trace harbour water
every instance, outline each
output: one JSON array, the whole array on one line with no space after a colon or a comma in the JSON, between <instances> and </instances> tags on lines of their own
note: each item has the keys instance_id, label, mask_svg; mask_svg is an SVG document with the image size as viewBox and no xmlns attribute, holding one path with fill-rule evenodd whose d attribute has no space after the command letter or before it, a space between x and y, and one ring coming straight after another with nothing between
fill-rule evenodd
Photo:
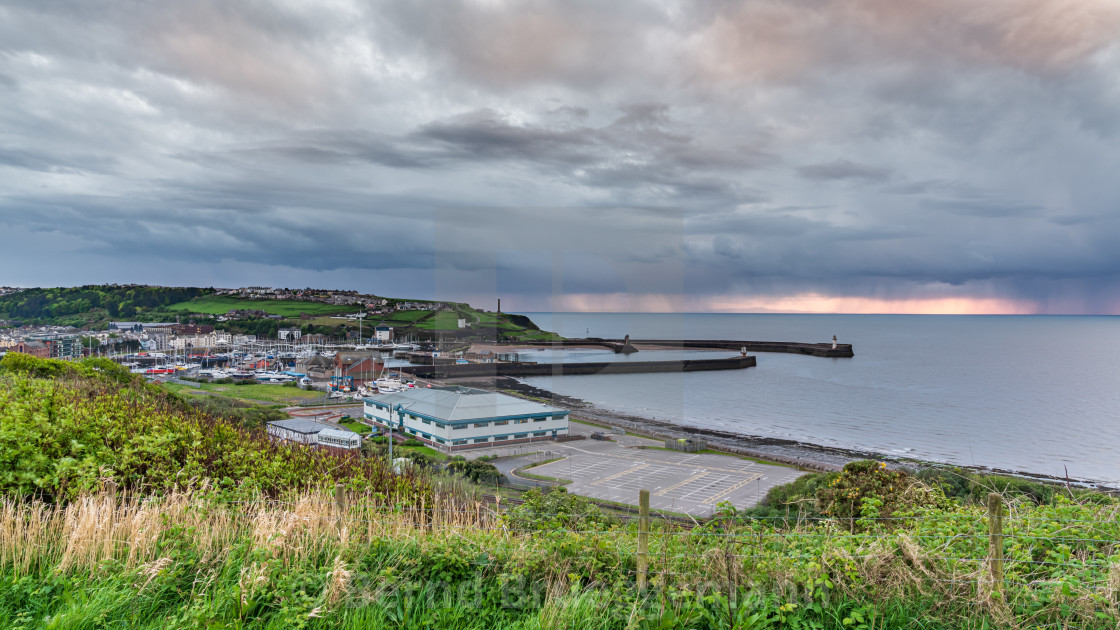
<instances>
[{"instance_id":1,"label":"harbour water","mask_svg":"<svg viewBox=\"0 0 1120 630\"><path fill-rule=\"evenodd\" d=\"M949 463L984 466L1056 476L1096 481L1120 486L1120 321L1119 317L709 314L526 313L542 328L570 337L725 339L820 342L831 341L833 335L854 346L855 358L833 359L787 354L758 353L758 367L742 370L692 373L535 377L522 379L528 384L587 401L606 409L683 424ZM628 358L602 350L564 350L564 360L648 360L693 356L698 353L640 352Z\"/></svg>"}]
</instances>

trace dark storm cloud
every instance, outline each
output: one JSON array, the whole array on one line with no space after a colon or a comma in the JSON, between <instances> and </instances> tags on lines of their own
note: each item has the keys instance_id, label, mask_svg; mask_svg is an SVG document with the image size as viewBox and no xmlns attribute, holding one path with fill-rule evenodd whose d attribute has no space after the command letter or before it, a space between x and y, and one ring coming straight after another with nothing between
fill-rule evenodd
<instances>
[{"instance_id":1,"label":"dark storm cloud","mask_svg":"<svg viewBox=\"0 0 1120 630\"><path fill-rule=\"evenodd\" d=\"M194 264L253 270L244 283L286 285L292 275L330 285L343 269L348 285L374 289L377 282L429 282L415 293L501 291L540 298L557 289L594 305L596 295L684 296L696 307L748 298L812 293L896 299L979 296L1024 301L1049 310L1120 310L1120 302L1099 297L1120 287L1119 142L1120 7L1106 0L916 0L649 2L536 1L518 4L453 0L436 9L405 3L150 2L130 5L98 0L89 2L10 2L0 9L0 228L56 253L31 268L17 264L27 253L0 253L8 283L63 284L88 259L122 274Z\"/></svg>"}]
</instances>

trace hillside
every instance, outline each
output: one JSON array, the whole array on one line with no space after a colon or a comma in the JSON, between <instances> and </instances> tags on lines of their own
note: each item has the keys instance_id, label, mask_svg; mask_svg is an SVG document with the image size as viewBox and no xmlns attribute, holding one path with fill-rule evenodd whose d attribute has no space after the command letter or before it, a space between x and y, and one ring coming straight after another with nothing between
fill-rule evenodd
<instances>
[{"instance_id":1,"label":"hillside","mask_svg":"<svg viewBox=\"0 0 1120 630\"><path fill-rule=\"evenodd\" d=\"M390 476L382 461L331 455L269 440L262 427L250 431L239 425L195 410L183 400L106 359L63 362L9 352L0 362L0 493L10 497L45 497L52 501L65 501L96 490L110 480L119 487L149 494L203 487L220 488L227 494L279 496L297 488L341 482L352 488L380 493L388 500L401 504L418 503L432 492L423 480L410 478L405 486Z\"/></svg>"},{"instance_id":2,"label":"hillside","mask_svg":"<svg viewBox=\"0 0 1120 630\"><path fill-rule=\"evenodd\" d=\"M368 296L368 300L378 302L377 309L369 309L363 304L327 303L334 292L307 290L305 299L277 299L216 294L213 288L142 286L91 285L74 288L31 288L0 296L0 319L35 325L64 325L90 330L104 330L111 321L171 322L178 321L211 324L234 333L274 338L280 327L299 327L303 333L345 337L348 332L363 329L369 335L374 325L391 325L399 335L420 339L548 340L560 338L555 334L542 331L525 316L480 311L464 303L449 303ZM357 320L343 317L370 310L361 326ZM344 296L350 300L361 300L363 296L347 291ZM459 328L460 319L467 324L467 328Z\"/></svg>"},{"instance_id":3,"label":"hillside","mask_svg":"<svg viewBox=\"0 0 1120 630\"><path fill-rule=\"evenodd\" d=\"M1116 628L1120 587L1120 503L1104 494L948 471L920 478L873 462L855 462L839 473L809 475L771 493L766 507L742 513L726 506L719 519L686 525L654 519L645 552L635 516L608 516L581 498L562 492L528 492L514 506L484 503L467 483L435 490L427 473L389 476L378 458L343 458L268 442L256 434L189 409L182 401L103 362L64 363L9 355L0 364L0 624L12 628L566 628ZM985 505L993 492L1006 511L996 538ZM1003 543L1002 579L994 583L993 540ZM105 490L110 480L126 492Z\"/></svg>"}]
</instances>

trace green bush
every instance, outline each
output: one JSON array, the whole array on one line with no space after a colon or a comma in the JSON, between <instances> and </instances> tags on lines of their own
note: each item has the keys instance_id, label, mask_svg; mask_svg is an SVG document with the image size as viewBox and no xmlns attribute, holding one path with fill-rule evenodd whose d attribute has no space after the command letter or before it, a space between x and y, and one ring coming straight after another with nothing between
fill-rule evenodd
<instances>
[{"instance_id":1,"label":"green bush","mask_svg":"<svg viewBox=\"0 0 1120 630\"><path fill-rule=\"evenodd\" d=\"M407 447L416 447L425 446L425 444L419 440L414 438L410 438L403 441L401 445Z\"/></svg>"},{"instance_id":2,"label":"green bush","mask_svg":"<svg viewBox=\"0 0 1120 630\"><path fill-rule=\"evenodd\" d=\"M523 503L513 508L504 516L512 528L545 531L558 529L596 531L608 527L611 521L588 499L568 492L562 486L543 489L535 488L525 493L522 497Z\"/></svg>"},{"instance_id":3,"label":"green bush","mask_svg":"<svg viewBox=\"0 0 1120 630\"><path fill-rule=\"evenodd\" d=\"M940 468L928 467L917 471L914 476L927 484L941 489L945 495L966 504L984 505L989 494L995 492L1010 497L1026 498L1039 506L1051 503L1056 493L1064 490L1063 486L1052 483L1044 483L1016 477L979 473L959 468Z\"/></svg>"},{"instance_id":4,"label":"green bush","mask_svg":"<svg viewBox=\"0 0 1120 630\"><path fill-rule=\"evenodd\" d=\"M944 507L947 503L944 494L938 489L929 487L902 470L891 470L885 463L868 460L861 460L846 464L840 474L832 475L828 484L817 491L818 509L825 515L843 519L864 519L862 526L867 527L883 523L897 512L909 513L920 508Z\"/></svg>"},{"instance_id":5,"label":"green bush","mask_svg":"<svg viewBox=\"0 0 1120 630\"><path fill-rule=\"evenodd\" d=\"M491 464L483 462L467 460L464 458L454 460L448 464L447 468L449 472L463 477L475 483L488 485L502 482L503 476L496 467Z\"/></svg>"},{"instance_id":6,"label":"green bush","mask_svg":"<svg viewBox=\"0 0 1120 630\"><path fill-rule=\"evenodd\" d=\"M310 485L342 482L355 489L378 492L388 500L410 503L431 494L430 480L412 473L402 477L392 475L383 461L336 455L294 444L273 442L258 426L281 415L276 409L227 407L216 414L202 412L160 386L146 383L109 362L66 362L9 354L0 363L0 493L24 497L36 495L61 501L96 488L109 478L125 488L142 488L149 493L207 483L227 494L250 494L260 491L271 495Z\"/></svg>"}]
</instances>

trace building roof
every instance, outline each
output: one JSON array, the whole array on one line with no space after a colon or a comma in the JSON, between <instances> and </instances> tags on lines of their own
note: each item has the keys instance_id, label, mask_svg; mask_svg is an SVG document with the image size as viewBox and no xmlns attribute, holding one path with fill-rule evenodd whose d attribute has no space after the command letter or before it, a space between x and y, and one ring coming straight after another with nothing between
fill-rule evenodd
<instances>
[{"instance_id":1,"label":"building roof","mask_svg":"<svg viewBox=\"0 0 1120 630\"><path fill-rule=\"evenodd\" d=\"M316 354L304 360L297 362L297 364L311 366L329 367L333 365L332 361L326 357Z\"/></svg>"},{"instance_id":2,"label":"building roof","mask_svg":"<svg viewBox=\"0 0 1120 630\"><path fill-rule=\"evenodd\" d=\"M309 420L292 418L294 419L290 419L268 422L269 425L299 433L306 434L317 434L325 430L336 429L334 426Z\"/></svg>"},{"instance_id":3,"label":"building roof","mask_svg":"<svg viewBox=\"0 0 1120 630\"><path fill-rule=\"evenodd\" d=\"M332 437L345 440L352 440L355 436L360 437L357 433L345 429L337 428L329 428L318 432L318 437Z\"/></svg>"},{"instance_id":4,"label":"building roof","mask_svg":"<svg viewBox=\"0 0 1120 630\"><path fill-rule=\"evenodd\" d=\"M460 422L491 418L496 418L563 413L569 413L565 410L556 408L498 393L461 387L452 389L417 389L367 398L366 401L374 402L394 408L399 404L405 407L407 413L411 413L451 422Z\"/></svg>"}]
</instances>

